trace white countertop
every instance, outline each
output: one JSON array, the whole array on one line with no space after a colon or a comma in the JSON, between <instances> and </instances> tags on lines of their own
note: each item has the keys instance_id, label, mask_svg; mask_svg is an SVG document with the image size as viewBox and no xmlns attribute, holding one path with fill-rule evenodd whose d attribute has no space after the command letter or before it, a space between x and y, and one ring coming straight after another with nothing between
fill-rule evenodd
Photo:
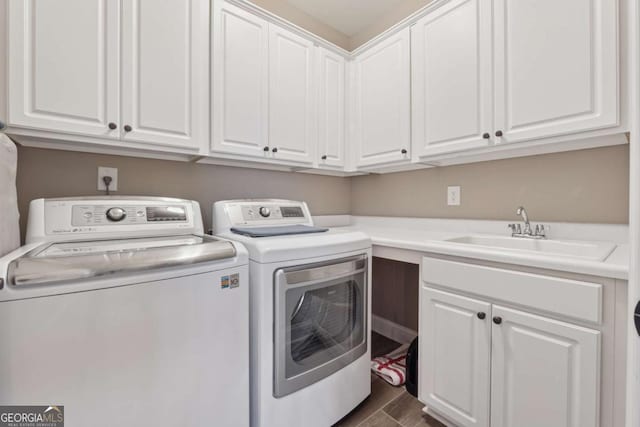
<instances>
[{"instance_id":1,"label":"white countertop","mask_svg":"<svg viewBox=\"0 0 640 427\"><path fill-rule=\"evenodd\" d=\"M628 280L629 247L626 241L628 230L627 225L550 223L549 239L607 242L615 243L616 247L608 257L602 261L597 261L567 256L550 255L526 251L516 251L465 244L453 244L445 240L476 234L486 234L508 236L507 221L484 221L375 217L354 217L343 218L333 217L334 221L322 220L323 225L333 225L364 232L370 236L374 247L374 255L384 256L384 249L389 248L422 253L434 253L511 264L603 277Z\"/></svg>"}]
</instances>

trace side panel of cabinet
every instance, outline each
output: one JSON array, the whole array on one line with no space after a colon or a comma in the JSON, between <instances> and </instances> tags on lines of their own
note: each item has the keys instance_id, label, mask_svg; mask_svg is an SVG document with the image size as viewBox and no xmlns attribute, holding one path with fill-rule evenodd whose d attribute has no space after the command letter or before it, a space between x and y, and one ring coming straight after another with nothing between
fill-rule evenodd
<instances>
[{"instance_id":1,"label":"side panel of cabinet","mask_svg":"<svg viewBox=\"0 0 640 427\"><path fill-rule=\"evenodd\" d=\"M569 427L597 427L599 423L600 345L600 332L582 327L494 305L493 316L500 319L500 324L493 323L492 342L492 366L491 427L537 427L542 426Z\"/></svg>"},{"instance_id":2,"label":"side panel of cabinet","mask_svg":"<svg viewBox=\"0 0 640 427\"><path fill-rule=\"evenodd\" d=\"M122 136L125 140L175 146L183 148L198 148L208 137L208 105L209 79L208 74L209 4L208 0L128 0L123 3L122 120L123 127Z\"/></svg>"},{"instance_id":3,"label":"side panel of cabinet","mask_svg":"<svg viewBox=\"0 0 640 427\"><path fill-rule=\"evenodd\" d=\"M487 146L490 142L489 136L492 128L491 43L491 3L483 0L452 0L418 21L411 29L412 95L412 153L418 158Z\"/></svg>"},{"instance_id":4,"label":"side panel of cabinet","mask_svg":"<svg viewBox=\"0 0 640 427\"><path fill-rule=\"evenodd\" d=\"M263 150L268 147L268 26L267 22L239 8L216 0L213 4L212 47L212 137L211 150L217 152L260 157L266 157L268 152Z\"/></svg>"},{"instance_id":5,"label":"side panel of cabinet","mask_svg":"<svg viewBox=\"0 0 640 427\"><path fill-rule=\"evenodd\" d=\"M318 80L319 84L318 89L318 139L318 161L320 165L340 167L344 166L345 146L345 82L346 74L345 59L341 56L331 52L321 46L318 50L318 67L319 71Z\"/></svg>"},{"instance_id":6,"label":"side panel of cabinet","mask_svg":"<svg viewBox=\"0 0 640 427\"><path fill-rule=\"evenodd\" d=\"M495 74L496 105L495 128L504 134L497 142L514 142L615 126L619 122L618 75L618 1L611 0L494 0Z\"/></svg>"},{"instance_id":7,"label":"side panel of cabinet","mask_svg":"<svg viewBox=\"0 0 640 427\"><path fill-rule=\"evenodd\" d=\"M489 420L491 325L491 305L485 302L444 292L430 288L422 287L420 291L419 397L424 404L440 413L461 427L489 427Z\"/></svg>"},{"instance_id":8,"label":"side panel of cabinet","mask_svg":"<svg viewBox=\"0 0 640 427\"><path fill-rule=\"evenodd\" d=\"M119 114L118 104L119 86L119 28L120 2L107 0L62 0L50 1L22 0L8 2L9 45L8 122L12 126L110 138L119 138L119 129L109 129L108 123L118 124Z\"/></svg>"},{"instance_id":9,"label":"side panel of cabinet","mask_svg":"<svg viewBox=\"0 0 640 427\"><path fill-rule=\"evenodd\" d=\"M269 140L273 155L277 159L308 163L313 161L313 157L317 140L316 135L316 113L314 81L314 46L312 42L275 25L269 25Z\"/></svg>"},{"instance_id":10,"label":"side panel of cabinet","mask_svg":"<svg viewBox=\"0 0 640 427\"><path fill-rule=\"evenodd\" d=\"M410 161L410 29L406 28L360 54L354 61L354 88L355 92L354 103L354 140L357 166L369 166Z\"/></svg>"}]
</instances>

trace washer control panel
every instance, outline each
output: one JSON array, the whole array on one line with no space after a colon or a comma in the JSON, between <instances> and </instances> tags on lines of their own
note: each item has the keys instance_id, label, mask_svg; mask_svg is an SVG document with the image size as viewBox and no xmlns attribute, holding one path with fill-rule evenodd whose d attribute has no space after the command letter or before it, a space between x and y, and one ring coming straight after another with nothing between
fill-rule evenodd
<instances>
[{"instance_id":1,"label":"washer control panel","mask_svg":"<svg viewBox=\"0 0 640 427\"><path fill-rule=\"evenodd\" d=\"M98 225L133 224L143 224L163 222L187 222L187 216L186 207L177 205L167 206L120 205L76 205L72 207L72 218L71 225L75 226Z\"/></svg>"},{"instance_id":2,"label":"washer control panel","mask_svg":"<svg viewBox=\"0 0 640 427\"><path fill-rule=\"evenodd\" d=\"M34 214L31 228L35 236L46 235L71 236L101 233L101 232L131 237L142 235L170 234L176 231L181 232L191 228L195 232L201 232L202 228L199 205L195 202L178 199L162 198L93 198L40 199L32 202ZM38 223L42 224L42 227L34 225ZM35 219L40 218L41 223Z\"/></svg>"}]
</instances>

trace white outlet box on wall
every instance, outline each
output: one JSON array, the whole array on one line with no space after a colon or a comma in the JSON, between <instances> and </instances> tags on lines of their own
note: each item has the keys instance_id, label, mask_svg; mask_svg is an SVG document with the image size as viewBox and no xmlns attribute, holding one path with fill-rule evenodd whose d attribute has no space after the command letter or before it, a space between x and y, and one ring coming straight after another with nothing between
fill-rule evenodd
<instances>
[{"instance_id":1,"label":"white outlet box on wall","mask_svg":"<svg viewBox=\"0 0 640 427\"><path fill-rule=\"evenodd\" d=\"M461 203L461 187L459 186L448 186L447 191L447 204L450 206L459 206Z\"/></svg>"}]
</instances>

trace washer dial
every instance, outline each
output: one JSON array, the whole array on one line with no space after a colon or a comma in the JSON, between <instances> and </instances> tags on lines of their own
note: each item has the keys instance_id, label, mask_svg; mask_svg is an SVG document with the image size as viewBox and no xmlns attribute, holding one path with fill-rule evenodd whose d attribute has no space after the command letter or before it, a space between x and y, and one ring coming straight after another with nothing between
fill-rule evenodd
<instances>
[{"instance_id":1,"label":"washer dial","mask_svg":"<svg viewBox=\"0 0 640 427\"><path fill-rule=\"evenodd\" d=\"M123 220L126 216L126 211L123 209L118 207L115 207L111 208L106 211L106 215L107 219L111 221L116 222Z\"/></svg>"},{"instance_id":2,"label":"washer dial","mask_svg":"<svg viewBox=\"0 0 640 427\"><path fill-rule=\"evenodd\" d=\"M260 207L259 210L260 215L265 218L270 216L271 213L269 208L265 207Z\"/></svg>"}]
</instances>

